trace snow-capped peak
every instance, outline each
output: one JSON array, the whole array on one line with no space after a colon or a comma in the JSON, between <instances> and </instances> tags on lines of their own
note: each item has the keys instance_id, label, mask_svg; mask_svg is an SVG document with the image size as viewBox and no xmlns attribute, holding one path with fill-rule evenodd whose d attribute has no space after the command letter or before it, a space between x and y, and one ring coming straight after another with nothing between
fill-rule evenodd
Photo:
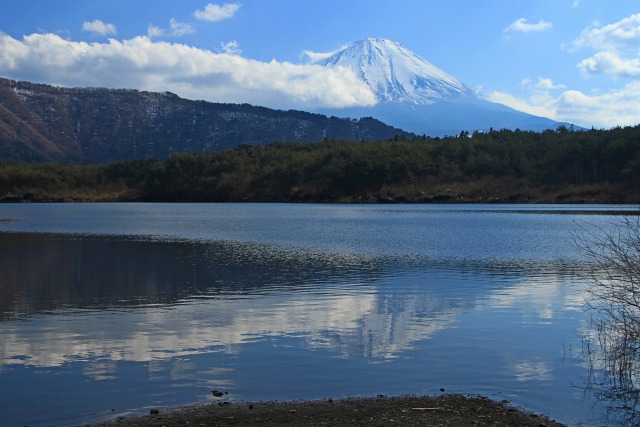
<instances>
[{"instance_id":1,"label":"snow-capped peak","mask_svg":"<svg viewBox=\"0 0 640 427\"><path fill-rule=\"evenodd\" d=\"M380 101L405 102L416 104L430 104L439 100L449 100L457 98L461 95L472 95L472 90L452 76L415 54L398 43L390 40L372 37L364 40L355 42L327 58L316 62L316 64L330 67L335 66L349 67L363 80L367 83Z\"/></svg>"}]
</instances>

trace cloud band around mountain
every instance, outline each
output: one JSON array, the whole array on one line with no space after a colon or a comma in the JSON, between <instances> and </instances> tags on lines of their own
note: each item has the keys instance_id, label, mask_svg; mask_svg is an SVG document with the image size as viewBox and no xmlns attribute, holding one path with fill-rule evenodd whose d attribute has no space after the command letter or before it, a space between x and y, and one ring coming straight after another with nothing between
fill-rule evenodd
<instances>
[{"instance_id":1,"label":"cloud band around mountain","mask_svg":"<svg viewBox=\"0 0 640 427\"><path fill-rule=\"evenodd\" d=\"M563 85L556 85L552 88L539 84L529 97L517 97L505 92L497 91L490 93L487 97L490 101L500 103L530 114L551 118L576 124L594 124L599 127L609 128L621 125L632 125L640 122L640 112L638 108L640 97L640 81L635 81L627 84L622 89L600 94L587 94L577 90L566 90ZM561 89L561 93L554 93L549 89Z\"/></svg>"},{"instance_id":2,"label":"cloud band around mountain","mask_svg":"<svg viewBox=\"0 0 640 427\"><path fill-rule=\"evenodd\" d=\"M185 45L153 40L145 35L122 41L111 39L105 43L70 42L54 34L30 34L19 40L0 32L0 75L11 78L63 86L78 86L124 88L164 92L170 91L188 99L202 99L213 102L248 103L275 108L334 108L372 105L376 103L375 95L350 69L342 67L329 69L315 65L298 65L273 60L267 63L248 59L230 53L217 53Z\"/></svg>"}]
</instances>

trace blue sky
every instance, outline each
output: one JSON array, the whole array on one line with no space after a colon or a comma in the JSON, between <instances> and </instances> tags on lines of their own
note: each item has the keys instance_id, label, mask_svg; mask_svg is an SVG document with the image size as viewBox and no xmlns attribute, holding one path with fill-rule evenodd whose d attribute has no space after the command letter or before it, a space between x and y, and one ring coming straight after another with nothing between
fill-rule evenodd
<instances>
[{"instance_id":1,"label":"blue sky","mask_svg":"<svg viewBox=\"0 0 640 427\"><path fill-rule=\"evenodd\" d=\"M242 102L284 109L369 105L373 101L370 92L347 70L326 70L310 64L307 53L331 52L349 43L372 36L395 40L490 99L527 112L588 127L605 127L640 124L640 2L633 0L408 0L381 1L347 0L245 0L229 3L186 0L56 0L22 0L18 2L0 1L0 76L64 86L92 86L174 92L183 97L218 102Z\"/></svg>"}]
</instances>

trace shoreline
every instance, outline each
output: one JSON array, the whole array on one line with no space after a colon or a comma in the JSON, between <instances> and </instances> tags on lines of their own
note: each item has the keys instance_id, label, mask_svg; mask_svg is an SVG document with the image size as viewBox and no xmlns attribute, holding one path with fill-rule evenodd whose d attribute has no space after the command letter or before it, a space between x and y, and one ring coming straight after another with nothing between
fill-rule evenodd
<instances>
[{"instance_id":1,"label":"shoreline","mask_svg":"<svg viewBox=\"0 0 640 427\"><path fill-rule=\"evenodd\" d=\"M534 413L512 405L506 400L498 402L482 396L466 396L458 394L445 394L438 396L394 396L360 397L299 401L288 401L230 402L222 400L216 402L161 410L151 409L149 415L134 415L92 424L93 427L135 427L200 425L227 426L318 426L339 425L384 426L390 425L407 426L441 425L446 426L492 426L499 425L541 427L559 427L565 425L551 419L545 415Z\"/></svg>"},{"instance_id":2,"label":"shoreline","mask_svg":"<svg viewBox=\"0 0 640 427\"><path fill-rule=\"evenodd\" d=\"M113 194L100 195L90 194L27 194L23 195L8 195L0 196L0 204L43 203L190 203L252 203L269 204L280 203L303 204L364 204L368 205L381 204L447 205L452 204L530 205L551 204L576 205L636 205L640 204L640 198L633 194L626 197L615 197L603 194L587 197L578 194L570 195L544 194L540 196L514 195L487 197L440 194L418 197L391 196L383 197L341 197L329 198L307 197L298 198L294 197L275 197L266 198L256 197L213 199L181 198L160 198Z\"/></svg>"}]
</instances>

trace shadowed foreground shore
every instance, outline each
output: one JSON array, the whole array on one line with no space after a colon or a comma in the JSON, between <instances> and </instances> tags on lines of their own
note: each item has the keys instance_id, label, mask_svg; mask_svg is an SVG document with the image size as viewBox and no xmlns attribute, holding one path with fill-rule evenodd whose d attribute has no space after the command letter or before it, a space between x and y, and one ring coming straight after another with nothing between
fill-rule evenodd
<instances>
[{"instance_id":1,"label":"shadowed foreground shore","mask_svg":"<svg viewBox=\"0 0 640 427\"><path fill-rule=\"evenodd\" d=\"M418 397L414 396L362 398L332 399L309 401L280 402L276 401L262 402L213 403L162 411L151 410L150 415L126 417L121 417L115 420L93 425L102 427L125 426L246 426L333 426L337 425L382 426L394 425L403 426L530 426L534 427L549 426L564 426L545 416L526 412L512 406L507 401L495 402L483 397L467 397L460 395L448 394L436 397Z\"/></svg>"}]
</instances>

